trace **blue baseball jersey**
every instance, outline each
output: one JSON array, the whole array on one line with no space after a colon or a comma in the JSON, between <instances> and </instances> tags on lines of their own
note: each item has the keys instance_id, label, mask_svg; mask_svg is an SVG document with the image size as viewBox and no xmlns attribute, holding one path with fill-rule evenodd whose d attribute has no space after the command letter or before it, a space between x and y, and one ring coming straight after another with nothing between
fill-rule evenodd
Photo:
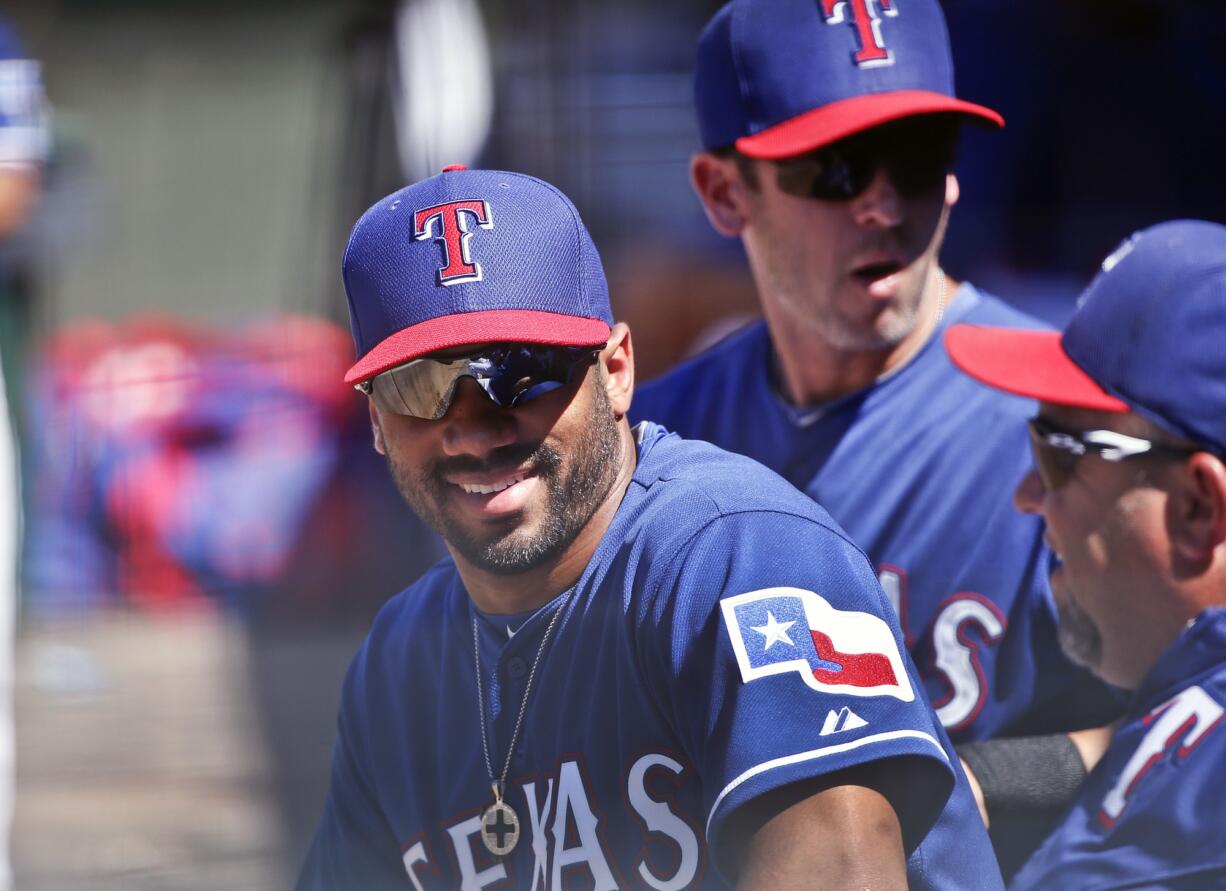
<instances>
[{"instance_id":1,"label":"blue baseball jersey","mask_svg":"<svg viewBox=\"0 0 1226 891\"><path fill-rule=\"evenodd\" d=\"M0 164L39 164L46 160L49 153L50 139L47 123L47 110L43 91L40 64L24 51L14 31L5 19L0 18Z\"/></svg>"},{"instance_id":2,"label":"blue baseball jersey","mask_svg":"<svg viewBox=\"0 0 1226 891\"><path fill-rule=\"evenodd\" d=\"M1032 461L1023 421L1035 413L1035 403L985 387L954 368L940 342L945 326L959 322L1034 328L1038 323L968 285L962 285L936 333L909 362L868 387L816 408L796 409L782 400L771 382L771 345L765 323L754 323L636 392L631 416L656 421L686 437L705 440L763 462L822 505L870 557L899 616L908 646L941 720L955 742L1079 728L1109 721L1120 711L1115 698L1086 672L1070 664L1058 647L1048 581L1050 553L1042 540L1042 520L1015 511L1010 496Z\"/></svg>"},{"instance_id":3,"label":"blue baseball jersey","mask_svg":"<svg viewBox=\"0 0 1226 891\"><path fill-rule=\"evenodd\" d=\"M947 739L923 697L891 609L867 560L821 508L751 460L640 425L637 467L614 519L575 587L504 633L475 611L452 562L446 559L382 610L345 681L328 803L298 884L299 889L446 888L727 888L720 854L729 847L729 817L747 802L789 784L881 759L892 760L892 801L901 818L912 889L990 889L1002 886L989 843ZM473 636L479 633L491 761L500 772L544 631L557 610L558 622L539 660L519 739L511 755L506 801L518 813L523 833L513 853L499 861L486 852L478 833L482 809L492 801L481 736Z\"/></svg>"},{"instance_id":4,"label":"blue baseball jersey","mask_svg":"<svg viewBox=\"0 0 1226 891\"><path fill-rule=\"evenodd\" d=\"M1078 891L1111 891L1115 889L1164 889L1168 891L1218 891L1226 887L1226 802L1222 793L1226 756L1226 607L1203 612L1164 654L1138 690L1136 700L1103 757L1084 784L1069 812L1015 877L1010 887L1015 891L1071 889Z\"/></svg>"}]
</instances>

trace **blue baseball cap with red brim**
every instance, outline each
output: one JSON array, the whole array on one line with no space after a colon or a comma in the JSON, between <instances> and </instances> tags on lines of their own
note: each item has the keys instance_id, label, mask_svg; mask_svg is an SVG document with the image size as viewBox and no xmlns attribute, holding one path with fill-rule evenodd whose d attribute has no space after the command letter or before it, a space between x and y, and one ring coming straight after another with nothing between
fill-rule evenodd
<instances>
[{"instance_id":1,"label":"blue baseball cap with red brim","mask_svg":"<svg viewBox=\"0 0 1226 891\"><path fill-rule=\"evenodd\" d=\"M1135 412L1175 435L1226 454L1226 226L1192 219L1162 223L1132 235L1114 250L1080 298L1076 311L1062 334L970 325L952 326L944 341L952 361L963 371L994 388L1053 404L1110 412Z\"/></svg>"},{"instance_id":2,"label":"blue baseball cap with red brim","mask_svg":"<svg viewBox=\"0 0 1226 891\"><path fill-rule=\"evenodd\" d=\"M358 361L345 374L345 383L357 384L404 363L441 350L493 342L528 343L567 346L600 346L607 342L613 322L603 265L589 234L571 201L555 187L527 175L493 170L469 170L455 164L438 175L401 189L373 205L354 225L341 265Z\"/></svg>"},{"instance_id":3,"label":"blue baseball cap with red brim","mask_svg":"<svg viewBox=\"0 0 1226 891\"><path fill-rule=\"evenodd\" d=\"M969 122L998 127L1005 123L997 111L956 98L949 40L943 14L937 0L732 0L715 15L700 36L695 73L695 100L703 148L711 150L732 146L749 157L773 159L805 153L865 130L915 115L952 114Z\"/></svg>"}]
</instances>

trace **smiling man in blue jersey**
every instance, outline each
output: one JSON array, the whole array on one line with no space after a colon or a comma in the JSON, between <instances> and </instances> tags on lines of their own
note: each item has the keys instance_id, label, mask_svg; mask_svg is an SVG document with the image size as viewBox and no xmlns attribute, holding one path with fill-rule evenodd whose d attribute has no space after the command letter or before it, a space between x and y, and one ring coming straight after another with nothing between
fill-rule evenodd
<instances>
[{"instance_id":1,"label":"smiling man in blue jersey","mask_svg":"<svg viewBox=\"0 0 1226 891\"><path fill-rule=\"evenodd\" d=\"M328 803L298 884L300 889L491 888L993 889L1002 886L986 834L946 736L927 704L888 601L868 560L819 506L755 462L627 419L634 379L630 331L613 321L600 259L572 204L554 187L520 174L452 168L377 202L356 224L345 254L344 275L358 357L346 378L369 396L373 436L406 500L443 536L451 556L383 608L345 680Z\"/></svg>"},{"instance_id":2,"label":"smiling man in blue jersey","mask_svg":"<svg viewBox=\"0 0 1226 891\"><path fill-rule=\"evenodd\" d=\"M1014 891L1149 889L1197 891L1226 888L1226 819L1220 785L1226 764L1226 427L1226 226L1185 220L1156 225L1128 239L1107 258L1062 335L967 325L950 329L945 342L955 362L972 376L996 388L1041 400L1030 427L1035 466L1015 491L1017 508L1047 519L1047 536L1058 558L1052 572L1052 586L1060 612L1060 641L1071 656L1111 683L1135 692L1128 713L1057 828L1012 881Z\"/></svg>"},{"instance_id":3,"label":"smiling man in blue jersey","mask_svg":"<svg viewBox=\"0 0 1226 891\"><path fill-rule=\"evenodd\" d=\"M1118 709L1096 681L1066 661L1057 645L1040 520L1011 512L1006 496L1029 465L1024 420L1032 410L1027 400L975 387L953 368L939 345L939 332L956 321L1034 328L1038 323L942 270L938 253L960 188L953 167L960 126L1000 127L997 112L956 98L945 22L936 0L734 0L719 11L699 38L694 95L703 148L691 159L691 181L714 229L744 246L764 317L640 390L631 415L759 460L823 505L869 555L900 617L906 639L939 717L955 742L1083 728L1109 719Z\"/></svg>"}]
</instances>

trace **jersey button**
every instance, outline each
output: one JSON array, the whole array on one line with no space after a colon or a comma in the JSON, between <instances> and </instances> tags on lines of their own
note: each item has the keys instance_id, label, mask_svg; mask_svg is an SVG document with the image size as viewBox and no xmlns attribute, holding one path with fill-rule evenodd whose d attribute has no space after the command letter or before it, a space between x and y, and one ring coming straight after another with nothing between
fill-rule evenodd
<instances>
[{"instance_id":1,"label":"jersey button","mask_svg":"<svg viewBox=\"0 0 1226 891\"><path fill-rule=\"evenodd\" d=\"M519 657L511 657L507 663L507 672L509 677L516 680L520 679L526 674L527 666L525 660Z\"/></svg>"}]
</instances>

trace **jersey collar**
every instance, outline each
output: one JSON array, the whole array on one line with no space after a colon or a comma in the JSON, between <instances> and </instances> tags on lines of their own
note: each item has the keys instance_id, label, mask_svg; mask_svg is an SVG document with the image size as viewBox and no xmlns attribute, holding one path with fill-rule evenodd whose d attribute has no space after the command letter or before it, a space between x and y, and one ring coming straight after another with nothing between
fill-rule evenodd
<instances>
[{"instance_id":1,"label":"jersey collar","mask_svg":"<svg viewBox=\"0 0 1226 891\"><path fill-rule=\"evenodd\" d=\"M1226 607L1215 607L1206 610L1190 621L1183 633L1169 646L1143 681L1136 694L1137 708L1146 709L1168 698L1176 690L1187 686L1189 680L1226 663Z\"/></svg>"}]
</instances>

